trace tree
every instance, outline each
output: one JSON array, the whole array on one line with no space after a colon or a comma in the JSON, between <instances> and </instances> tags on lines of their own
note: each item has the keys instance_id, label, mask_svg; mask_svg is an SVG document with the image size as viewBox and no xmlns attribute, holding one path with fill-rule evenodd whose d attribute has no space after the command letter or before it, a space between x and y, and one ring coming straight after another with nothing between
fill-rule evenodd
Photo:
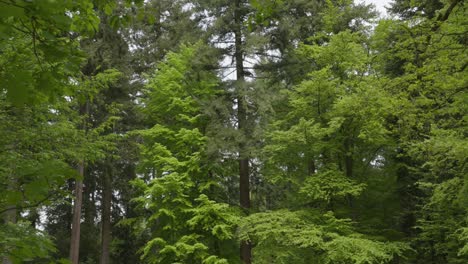
<instances>
[{"instance_id":1,"label":"tree","mask_svg":"<svg viewBox=\"0 0 468 264\"><path fill-rule=\"evenodd\" d=\"M182 46L178 53L169 53L148 84L148 99L145 103L144 111L149 121L154 124L151 128L136 132L143 138L141 165L141 171L145 177L136 179L133 183L142 195L134 200L144 216L130 221L140 230L138 234L149 238L142 250L142 259L149 263L196 262L219 263L227 263L237 258L232 253L232 244L235 243L234 232L238 217L238 212L226 204L217 201L222 191L220 184L223 179L214 177L214 171L217 165L210 162L206 152L206 129L208 118L203 106L209 103L212 98L220 92L217 90L218 80L213 73L203 70L201 62L208 59L202 51L205 47L200 43L193 46Z\"/></svg>"},{"instance_id":2,"label":"tree","mask_svg":"<svg viewBox=\"0 0 468 264\"><path fill-rule=\"evenodd\" d=\"M51 203L62 198L64 194L60 188L68 179L77 175L68 165L68 161L74 159L80 152L80 146L84 140L81 134L75 129L68 102L62 100L53 104L28 105L16 106L7 101L3 93L1 100L1 126L2 142L1 159L2 167L0 176L3 183L1 187L0 211L4 222L1 227L2 242L1 255L9 259L15 263L24 259L47 258L55 249L50 239L39 231L35 230L35 226L39 223L37 210L43 206Z\"/></svg>"},{"instance_id":3,"label":"tree","mask_svg":"<svg viewBox=\"0 0 468 264\"><path fill-rule=\"evenodd\" d=\"M89 36L96 28L99 20L94 11L92 1L86 1L52 3L45 1L1 1L0 6L1 11L0 22L0 45L2 54L1 83L2 91L6 91L8 100L16 103L46 101L67 93L65 89L69 77L74 76L79 68L83 58L83 53L78 49L79 41L76 35Z\"/></svg>"},{"instance_id":4,"label":"tree","mask_svg":"<svg viewBox=\"0 0 468 264\"><path fill-rule=\"evenodd\" d=\"M221 65L221 68L232 68L236 75L235 80L227 83L227 96L225 103L227 110L221 112L226 120L217 125L213 125L217 130L209 136L216 143L221 138L225 139L216 149L220 154L227 153L238 159L239 187L240 204L248 215L257 208L252 208L251 195L262 199L261 194L254 193L258 188L252 185L252 181L263 181L259 168L263 162L258 154L263 140L263 131L270 118L268 115L272 113L273 98L278 97L278 90L271 87L284 86L284 79L289 84L289 80L296 79L296 73L283 75L285 71L292 73L288 70L291 65L288 59L298 41L305 40L307 35L326 27L317 22L316 17L312 17L313 13L320 17L325 17L324 13L334 10L337 14L342 6L345 11L341 13L343 21L336 22L336 26L331 30L339 30L345 27L354 18L362 17L366 20L368 8L361 6L356 7L345 1L324 5L315 2L308 4L301 1L282 2L270 1L237 1L233 3L200 1L194 7L201 19L215 19L212 27L207 29L213 44L217 45L227 58L231 58L232 66ZM241 258L246 264L251 262L251 247L248 241L243 241L241 245ZM290 30L282 26L283 22L293 26ZM221 163L229 166L224 157L219 159ZM292 64L297 63L298 56L294 56ZM339 23L347 21L345 26ZM236 120L234 124L228 120ZM262 83L261 78L267 79ZM301 32L298 28L306 30Z\"/></svg>"},{"instance_id":5,"label":"tree","mask_svg":"<svg viewBox=\"0 0 468 264\"><path fill-rule=\"evenodd\" d=\"M105 155L104 150L111 148L110 144L114 144L99 135L100 130L104 129L109 124L103 123L93 131L89 125L90 105L93 102L94 96L98 94L100 90L108 88L111 84L116 82L120 76L120 72L113 70L108 70L91 77L80 84L81 88L78 95L77 99L79 107L79 114L82 119L82 123L80 127L88 141L88 144L93 148L88 149L78 160L77 165L80 177L75 183L75 196L73 212L72 231L70 247L70 258L73 264L77 264L79 260L80 230L82 205L83 182L85 167L85 162L93 162Z\"/></svg>"},{"instance_id":6,"label":"tree","mask_svg":"<svg viewBox=\"0 0 468 264\"><path fill-rule=\"evenodd\" d=\"M466 262L466 256L458 253L458 249L462 247L463 240L457 235L466 225L465 208L459 204L463 199L464 176L460 175L466 170L459 156L465 143L464 137L460 132L466 125L459 111L464 111L460 100L465 97L462 88L466 82L466 62L462 54L466 43L462 36L464 31L460 25L464 12L463 6L457 1L451 1L430 11L405 16L401 21L384 21L378 26L375 38L379 55L383 59L381 63L384 75L391 77L387 90L397 99L399 111L388 125L391 129L394 137L398 139L398 151L394 158L399 167L400 194L406 213L402 216L403 230L413 237L413 246L417 253L414 263L436 263L440 262L457 263ZM397 32L403 33L398 40L388 45L382 42Z\"/></svg>"},{"instance_id":7,"label":"tree","mask_svg":"<svg viewBox=\"0 0 468 264\"><path fill-rule=\"evenodd\" d=\"M269 208L277 210L266 213L258 213L247 218L252 224L244 223L247 235L252 236L257 239L254 256L256 260L266 263L274 259L279 262L328 263L390 262L395 256L402 255L406 247L402 244L389 242L389 238L381 235L378 239L359 235L361 215L359 196L366 192L366 184L369 180L370 171L377 171L375 177L384 177L371 163L384 153L386 148L391 148L392 142L384 125L385 118L394 106L390 96L378 89L379 82L369 71L370 56L366 49L364 35L347 31L343 31L330 37L327 45L304 45L299 50L303 57L311 58L317 69L309 73L306 79L287 94L289 108L284 118L273 123L267 136L267 142L264 149L266 160L263 173L268 176L267 180L282 193L271 193ZM333 231L327 231L331 222L344 224ZM369 223L365 234L377 232ZM370 250L377 255L369 254L364 250L356 249L361 246ZM334 248L349 248L334 255ZM333 247L327 252L327 242L330 238ZM274 248L287 247L288 249L281 252ZM327 237L327 232L333 232L336 237ZM349 224L350 219L357 222L355 227ZM276 219L276 214L285 216L285 219ZM346 256L344 252L352 252L354 257ZM352 249L346 243L353 243L356 248ZM287 234L282 238L274 233ZM265 240L271 236L279 238L271 240ZM272 219L264 222L259 219ZM309 253L301 251L304 247ZM341 228L350 232L341 232ZM315 241L308 245L306 241ZM385 240L388 244L379 244Z\"/></svg>"}]
</instances>

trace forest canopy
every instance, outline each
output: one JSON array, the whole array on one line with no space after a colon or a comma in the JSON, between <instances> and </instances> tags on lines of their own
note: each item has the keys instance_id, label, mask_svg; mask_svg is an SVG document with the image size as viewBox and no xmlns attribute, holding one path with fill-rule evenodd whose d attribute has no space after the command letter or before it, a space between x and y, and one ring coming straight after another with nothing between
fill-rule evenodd
<instances>
[{"instance_id":1,"label":"forest canopy","mask_svg":"<svg viewBox=\"0 0 468 264\"><path fill-rule=\"evenodd\" d=\"M468 264L468 93L468 14L463 0L392 0L384 17L371 5L351 0L40 0L0 0L0 263L5 264L28 263L110 264L145 263L256 264L285 263L324 264L419 264Z\"/></svg>"}]
</instances>

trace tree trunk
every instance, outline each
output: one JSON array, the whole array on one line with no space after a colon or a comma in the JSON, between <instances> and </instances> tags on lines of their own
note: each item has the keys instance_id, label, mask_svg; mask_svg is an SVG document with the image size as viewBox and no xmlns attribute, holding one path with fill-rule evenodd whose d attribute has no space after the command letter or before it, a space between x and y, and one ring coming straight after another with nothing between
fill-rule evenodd
<instances>
[{"instance_id":1,"label":"tree trunk","mask_svg":"<svg viewBox=\"0 0 468 264\"><path fill-rule=\"evenodd\" d=\"M80 161L78 165L78 172L80 176L80 179L77 179L75 183L75 198L73 210L72 231L71 235L70 250L70 260L72 264L79 264L79 257L80 235L81 214L82 204L83 179L84 175L84 161Z\"/></svg>"},{"instance_id":2,"label":"tree trunk","mask_svg":"<svg viewBox=\"0 0 468 264\"><path fill-rule=\"evenodd\" d=\"M310 158L309 158L307 166L308 172L308 176L310 176L314 174L315 174L316 169L315 162L314 158L312 157Z\"/></svg>"},{"instance_id":3,"label":"tree trunk","mask_svg":"<svg viewBox=\"0 0 468 264\"><path fill-rule=\"evenodd\" d=\"M83 184L85 168L85 162L83 158L82 160L78 161L77 172L78 170L79 178L75 182L75 199L73 207L73 211L72 226L70 242L70 260L72 264L79 264L80 233L81 221L81 216L83 201ZM89 114L89 101L87 100L84 104L80 105L79 110L79 115L84 116ZM85 117L82 124L82 128L87 135L87 122Z\"/></svg>"},{"instance_id":4,"label":"tree trunk","mask_svg":"<svg viewBox=\"0 0 468 264\"><path fill-rule=\"evenodd\" d=\"M240 158L239 162L240 172L240 205L247 213L250 208L250 197L249 174L249 160L246 158ZM251 264L251 249L252 247L249 241L242 241L240 247L240 253L241 261L246 264Z\"/></svg>"},{"instance_id":5,"label":"tree trunk","mask_svg":"<svg viewBox=\"0 0 468 264\"><path fill-rule=\"evenodd\" d=\"M245 80L244 75L242 40L242 16L240 11L241 5L240 0L235 0L234 19L235 50L236 72L238 99L237 97L238 107L237 111L238 123L238 128L247 138L247 134L245 130L247 126L247 114L246 109L247 105L243 89ZM246 149L247 145L244 141L239 144L239 174L240 180L239 184L240 202L241 207L248 213L250 206L250 202L249 157ZM242 262L246 264L251 264L251 244L247 241L242 241L240 247L240 257Z\"/></svg>"},{"instance_id":6,"label":"tree trunk","mask_svg":"<svg viewBox=\"0 0 468 264\"><path fill-rule=\"evenodd\" d=\"M344 146L345 154L345 173L348 178L352 178L353 176L353 149L352 140L348 138L346 139L345 140Z\"/></svg>"},{"instance_id":7,"label":"tree trunk","mask_svg":"<svg viewBox=\"0 0 468 264\"><path fill-rule=\"evenodd\" d=\"M106 170L104 174L103 185L103 189L102 212L102 219L101 242L101 253L100 264L110 264L110 253L111 231L111 216L112 194L112 186L111 182L112 170L111 164Z\"/></svg>"},{"instance_id":8,"label":"tree trunk","mask_svg":"<svg viewBox=\"0 0 468 264\"><path fill-rule=\"evenodd\" d=\"M346 177L351 178L353 178L353 143L351 139L347 138L345 141L344 147L345 151L344 158L345 173ZM351 195L348 195L348 200L349 206L351 210L351 219L356 222L358 218L358 214L357 209L354 202L355 198Z\"/></svg>"},{"instance_id":9,"label":"tree trunk","mask_svg":"<svg viewBox=\"0 0 468 264\"><path fill-rule=\"evenodd\" d=\"M73 198L71 197L69 197L65 200L70 203L69 204L70 206L67 206L66 209L65 219L66 221L66 230L71 230L72 228L73 211L71 207L72 203L73 205ZM73 179L68 179L67 184L68 184L67 189L69 192L73 192L74 187L74 183Z\"/></svg>"}]
</instances>

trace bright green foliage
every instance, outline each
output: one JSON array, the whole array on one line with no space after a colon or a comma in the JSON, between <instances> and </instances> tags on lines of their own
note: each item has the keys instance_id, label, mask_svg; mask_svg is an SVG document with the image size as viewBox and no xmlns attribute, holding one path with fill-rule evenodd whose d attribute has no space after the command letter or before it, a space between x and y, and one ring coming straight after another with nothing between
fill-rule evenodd
<instances>
[{"instance_id":1,"label":"bright green foliage","mask_svg":"<svg viewBox=\"0 0 468 264\"><path fill-rule=\"evenodd\" d=\"M3 183L2 190L3 195L0 199L0 206L1 210L13 205L20 207L36 206L59 193L50 193L49 191L61 186L66 179L73 177L75 173L69 167L66 161L74 158L77 145L82 143L83 139L75 128L74 124L66 119L60 111L67 109L45 107L27 108L16 108L7 104L3 101L0 117L1 145L5 146L0 153L1 164L9 165L1 167L0 174Z\"/></svg>"},{"instance_id":2,"label":"bright green foliage","mask_svg":"<svg viewBox=\"0 0 468 264\"><path fill-rule=\"evenodd\" d=\"M361 203L359 196L367 191L367 182L371 183L371 177L385 177L376 167L384 165L373 165L384 150L394 144L390 137L390 132L385 126L386 119L395 106L394 100L384 91L380 90L381 84L371 71L370 64L371 59L365 45L365 36L347 31L330 35L328 45L303 45L298 52L312 61L316 69L308 74L305 80L288 93L289 110L285 117L275 122L267 138L268 142L264 149L267 160L264 173L271 182L283 190L287 190L286 194L276 194L277 201L270 205L274 207L301 208L302 211L291 212L283 210L254 214L248 217L242 225L256 245L253 252L260 263L391 263L395 256L403 256L408 248L404 243L389 242L389 238L383 236L367 237L357 231L348 218L359 221L361 209L355 205ZM366 232L377 235L380 230L372 230L373 222ZM345 219L335 218L333 211Z\"/></svg>"},{"instance_id":3,"label":"bright green foliage","mask_svg":"<svg viewBox=\"0 0 468 264\"><path fill-rule=\"evenodd\" d=\"M178 53L169 53L165 62L161 64L148 84L148 98L145 102L145 110L149 122L155 124L152 128L138 132L144 142L141 146L142 163L141 167L146 176L148 183L143 179L138 179L133 182L143 194L134 200L140 209L151 213L147 219L143 218L141 224L149 233L150 239L142 250L142 259L149 263L228 263L227 259L237 256L232 254L234 235L239 213L226 204L212 200L213 191L218 187L218 181L210 176L211 165L205 156L206 138L202 133L207 125L202 107L216 94L217 79L214 75L198 68L196 62L203 46L198 44L193 46L183 46Z\"/></svg>"},{"instance_id":4,"label":"bright green foliage","mask_svg":"<svg viewBox=\"0 0 468 264\"><path fill-rule=\"evenodd\" d=\"M466 104L467 62L466 41L461 36L467 32L463 25L466 21L466 9L460 1L425 2L417 9L410 9L411 3L404 1L398 1L393 10L400 12L406 19L399 21L382 21L376 30L374 43L379 63L375 66L389 78L385 88L397 99L396 118L388 124L394 137L398 139L399 154L396 158L400 167L398 171L405 200L418 201L405 205L405 219L416 218L416 222L405 220L404 227L413 226L415 237L412 244L418 255L412 263L466 263L467 256L460 253L466 242L461 234L466 226L467 205L466 200L466 156L468 150L466 140Z\"/></svg>"},{"instance_id":5,"label":"bright green foliage","mask_svg":"<svg viewBox=\"0 0 468 264\"><path fill-rule=\"evenodd\" d=\"M302 186L306 175L315 175L305 181L302 193L306 189L315 190L315 194L308 194L317 199L318 192L323 194L322 199L329 200L332 196L343 197L348 195L355 196L362 191L363 186L356 183L354 178L365 179L364 173L372 160L376 158L376 151L390 143L389 133L384 126L385 118L393 108L393 102L386 93L378 90L378 81L372 76L367 76L368 60L364 47L359 43L363 39L359 35L348 32L343 32L331 37L330 43L325 46L302 46L301 53L312 58L320 68L310 73L305 81L288 94L290 109L284 120L278 120L269 135L270 143L264 149L268 158L268 162L277 168L268 175L274 181L287 181ZM267 166L268 171L274 168ZM321 186L317 189L312 185Z\"/></svg>"},{"instance_id":6,"label":"bright green foliage","mask_svg":"<svg viewBox=\"0 0 468 264\"><path fill-rule=\"evenodd\" d=\"M85 0L73 1L69 0L61 1L43 1L5 0L0 3L0 51L2 55L0 59L0 90L7 93L8 100L17 104L23 103L42 102L55 99L59 95L70 95L70 77L76 76L86 55L80 48L80 41L97 33L100 20L97 14L97 8L103 9L107 14L115 8L115 1L101 0L97 1Z\"/></svg>"},{"instance_id":7,"label":"bright green foliage","mask_svg":"<svg viewBox=\"0 0 468 264\"><path fill-rule=\"evenodd\" d=\"M348 196L359 196L365 187L365 185L361 184L356 184L352 179L346 178L343 172L335 170L326 170L326 171L317 173L312 177L308 177L303 184L299 191L299 193L306 197L304 198L309 201L323 201L330 202L332 198L335 199L340 198L344 198Z\"/></svg>"},{"instance_id":8,"label":"bright green foliage","mask_svg":"<svg viewBox=\"0 0 468 264\"><path fill-rule=\"evenodd\" d=\"M11 214L20 219L19 212L27 212L26 217L31 217L35 221L38 208L63 200L70 194L62 189L67 180L76 177L77 173L72 167L79 160L85 157L91 162L103 156L105 152L112 148L112 144L108 138L99 137L100 129L110 124L103 124L101 128L85 131L79 128L88 121L82 117L72 108L77 104L81 105L82 98L90 98L98 91L106 88L120 77L120 73L113 71L108 71L94 77L90 80L76 85L81 88L76 89L79 94L74 98L70 97L71 101L63 99L56 99L54 104L35 104L31 106L14 106L2 97L0 112L0 143L3 147L0 153L0 162L5 165L0 168L0 179L4 183L0 188L2 195L0 199L0 211L2 215ZM20 262L37 257L42 258L55 251L52 242L47 242L48 238L39 233L35 236L34 228L21 221L17 224L9 223L4 227L11 231L2 233L2 239L8 240L15 239L19 241L31 241L31 252L22 250L17 254L13 251L1 252ZM39 247L44 240L43 248L34 251L35 246ZM7 237L13 233L15 237Z\"/></svg>"},{"instance_id":9,"label":"bright green foliage","mask_svg":"<svg viewBox=\"0 0 468 264\"><path fill-rule=\"evenodd\" d=\"M252 50L254 54L262 59L257 71L268 74L267 81L270 89L272 83L284 85L298 84L313 67L309 62L308 58L297 53L297 43L313 43L322 44L327 41L330 33L337 33L348 29L354 32L365 29L364 24L370 22L376 15L368 5L347 0L317 1L295 0L282 1L274 0L250 0L247 10L251 12L246 15L247 31L252 34L247 36L247 50ZM275 51L270 55L269 50ZM261 83L261 79L254 82Z\"/></svg>"},{"instance_id":10,"label":"bright green foliage","mask_svg":"<svg viewBox=\"0 0 468 264\"><path fill-rule=\"evenodd\" d=\"M199 204L196 208L187 210L194 215L187 223L191 228L198 229L209 232L216 238L221 240L232 239L233 237L233 229L239 220L236 211L228 205L223 203L216 203L215 201L209 200L205 194L201 194L200 197L194 200Z\"/></svg>"},{"instance_id":11,"label":"bright green foliage","mask_svg":"<svg viewBox=\"0 0 468 264\"><path fill-rule=\"evenodd\" d=\"M337 219L331 211L325 213L314 210L304 210L298 211L278 210L276 211L253 214L243 219L240 226L240 238L252 240L255 244L254 257L257 263L389 263L395 255L402 255L406 248L403 244L374 241L354 232L350 221Z\"/></svg>"},{"instance_id":12,"label":"bright green foliage","mask_svg":"<svg viewBox=\"0 0 468 264\"><path fill-rule=\"evenodd\" d=\"M0 50L2 54L0 61L0 84L2 91L6 91L10 101L17 103L32 102L41 102L54 98L59 95L67 93L68 78L77 74L84 55L79 48L79 43L76 34L89 34L94 32L97 27L99 20L96 15L91 1L8 1L0 2Z\"/></svg>"},{"instance_id":13,"label":"bright green foliage","mask_svg":"<svg viewBox=\"0 0 468 264\"><path fill-rule=\"evenodd\" d=\"M424 191L430 195L429 198L422 208L422 217L419 221L417 227L421 234L416 241L422 243L420 251L434 250L437 256L442 256L452 263L463 263L467 260L467 256L460 253L466 243L459 234L468 224L466 218L468 214L466 186L467 175L466 162L466 154L468 151L468 145L465 139L454 131L440 130L433 128L431 138L422 143L418 146L419 152L412 153L415 157L419 157L419 153L425 153L426 157L422 169L430 171L425 178L421 179L418 183ZM434 241L428 246L428 241Z\"/></svg>"},{"instance_id":14,"label":"bright green foliage","mask_svg":"<svg viewBox=\"0 0 468 264\"><path fill-rule=\"evenodd\" d=\"M458 237L459 241L460 241L465 244L464 245L463 247L459 249L458 254L460 256L467 256L468 254L468 228L463 228L457 231L459 232Z\"/></svg>"},{"instance_id":15,"label":"bright green foliage","mask_svg":"<svg viewBox=\"0 0 468 264\"><path fill-rule=\"evenodd\" d=\"M60 191L67 179L77 176L76 172L70 168L68 161L74 160L77 154L78 145L84 143L84 136L77 131L74 123L67 119L73 116L63 116L69 109L64 102L52 106L16 107L6 102L5 98L1 98L0 119L0 144L2 148L0 152L0 180L2 184L0 188L0 212L3 218L10 219L0 225L0 240L2 244L0 248L0 255L8 257L18 263L28 259L45 258L54 250L53 244L47 236L36 230L28 223L23 221L20 212L27 213L25 218L34 217L37 208L52 201L66 197L67 193ZM16 219L20 219L19 223L9 222Z\"/></svg>"},{"instance_id":16,"label":"bright green foliage","mask_svg":"<svg viewBox=\"0 0 468 264\"><path fill-rule=\"evenodd\" d=\"M119 119L117 112L119 110L119 106L115 104L107 106L110 113L108 114L107 118L97 125L94 125L92 120L90 118L90 113L86 113L86 111L77 117L76 125L85 138L86 142L81 145L81 156L77 155L76 160L82 159L84 156L87 161L91 163L106 158L106 153L115 150L115 143L122 139L114 134L109 134L105 135L105 132L111 129ZM82 108L94 102L99 100L99 94L110 88L122 78L122 73L114 69L110 69L90 77L83 76L83 81L76 83L76 93L73 97L73 101L75 108Z\"/></svg>"}]
</instances>

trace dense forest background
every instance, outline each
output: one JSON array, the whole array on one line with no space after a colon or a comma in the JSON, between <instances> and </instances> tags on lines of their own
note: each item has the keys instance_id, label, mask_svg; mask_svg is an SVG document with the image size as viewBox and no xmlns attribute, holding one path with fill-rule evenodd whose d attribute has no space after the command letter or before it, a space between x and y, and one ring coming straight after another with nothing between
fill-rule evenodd
<instances>
[{"instance_id":1,"label":"dense forest background","mask_svg":"<svg viewBox=\"0 0 468 264\"><path fill-rule=\"evenodd\" d=\"M215 264L238 263L315 263L319 264L410 263L423 264L468 263L468 150L467 131L468 95L468 14L463 0L396 0L390 5L388 18L380 19L373 6L346 0L154 0L142 1L114 0L0 0L0 261L4 263L116 263L194 263Z\"/></svg>"}]
</instances>

